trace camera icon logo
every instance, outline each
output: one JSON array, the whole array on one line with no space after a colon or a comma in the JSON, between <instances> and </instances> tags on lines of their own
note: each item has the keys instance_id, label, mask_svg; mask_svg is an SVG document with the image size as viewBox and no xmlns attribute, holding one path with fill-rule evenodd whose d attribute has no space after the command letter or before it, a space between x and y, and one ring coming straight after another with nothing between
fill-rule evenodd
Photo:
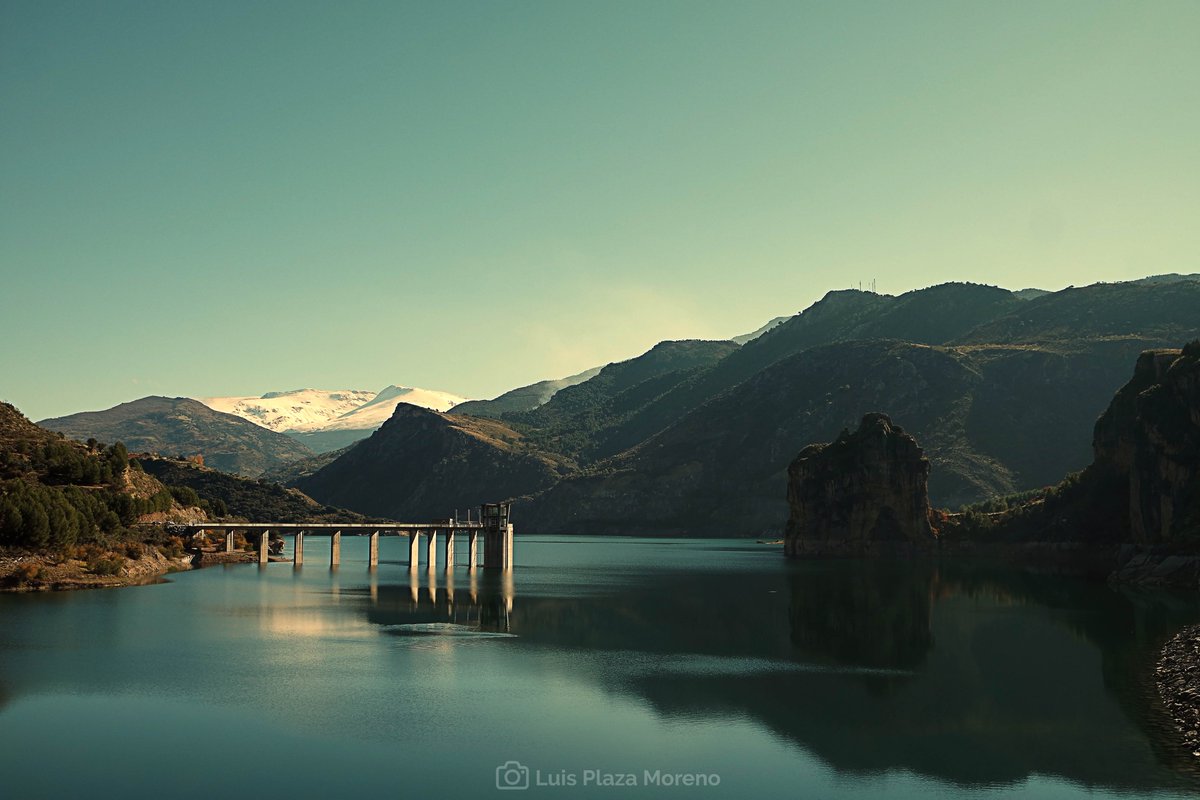
<instances>
[{"instance_id":1,"label":"camera icon logo","mask_svg":"<svg viewBox=\"0 0 1200 800\"><path fill-rule=\"evenodd\" d=\"M509 760L496 768L496 789L501 790L524 790L529 788L529 768L514 760Z\"/></svg>"}]
</instances>

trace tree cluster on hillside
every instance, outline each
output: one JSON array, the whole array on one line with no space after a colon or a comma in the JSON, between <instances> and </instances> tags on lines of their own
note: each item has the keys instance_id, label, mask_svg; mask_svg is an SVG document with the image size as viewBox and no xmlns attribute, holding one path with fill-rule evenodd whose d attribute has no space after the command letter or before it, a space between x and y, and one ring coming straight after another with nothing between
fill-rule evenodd
<instances>
[{"instance_id":1,"label":"tree cluster on hillside","mask_svg":"<svg viewBox=\"0 0 1200 800\"><path fill-rule=\"evenodd\" d=\"M219 517L231 515L253 521L290 522L317 521L367 521L367 517L342 509L320 504L301 492L263 479L250 479L203 467L190 460L142 456L132 462L169 486L179 504L200 507Z\"/></svg>"},{"instance_id":2,"label":"tree cluster on hillside","mask_svg":"<svg viewBox=\"0 0 1200 800\"><path fill-rule=\"evenodd\" d=\"M41 482L51 485L83 485L87 486L116 485L129 463L128 454L123 444L119 443L107 447L93 439L88 441L86 449L68 441L51 439L43 442L29 440L14 442L0 452L0 479L33 475Z\"/></svg>"},{"instance_id":3,"label":"tree cluster on hillside","mask_svg":"<svg viewBox=\"0 0 1200 800\"><path fill-rule=\"evenodd\" d=\"M84 543L108 543L129 538L128 527L144 514L167 511L171 508L171 492L165 489L147 498L136 497L128 493L70 485L51 485L20 479L0 480L0 546L15 547L64 549Z\"/></svg>"},{"instance_id":4,"label":"tree cluster on hillside","mask_svg":"<svg viewBox=\"0 0 1200 800\"><path fill-rule=\"evenodd\" d=\"M106 445L91 438L86 444L70 441L28 422L12 405L0 404L0 547L64 551L76 546L93 544L111 546L143 537L129 528L143 515L169 511L173 504L172 492L151 479L149 487L135 492L126 474L131 468L128 452L122 443Z\"/></svg>"}]
</instances>

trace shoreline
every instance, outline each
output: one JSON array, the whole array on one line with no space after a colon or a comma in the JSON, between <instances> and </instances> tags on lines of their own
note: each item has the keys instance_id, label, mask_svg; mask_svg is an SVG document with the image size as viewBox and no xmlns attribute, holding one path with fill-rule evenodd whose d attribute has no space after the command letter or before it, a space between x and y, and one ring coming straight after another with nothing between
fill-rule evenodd
<instances>
[{"instance_id":1,"label":"shoreline","mask_svg":"<svg viewBox=\"0 0 1200 800\"><path fill-rule=\"evenodd\" d=\"M168 574L224 564L257 563L257 554L249 551L222 552L193 550L175 558L165 555L152 546L145 545L136 558L109 552L108 557L122 559L118 571L112 574L99 574L83 559L43 553L0 553L0 593L26 593L116 588L145 585L159 582Z\"/></svg>"},{"instance_id":2,"label":"shoreline","mask_svg":"<svg viewBox=\"0 0 1200 800\"><path fill-rule=\"evenodd\" d=\"M1154 672L1155 683L1159 697L1169 717L1175 726L1178 739L1191 755L1200 757L1200 624L1186 627L1175 634L1162 647Z\"/></svg>"},{"instance_id":3,"label":"shoreline","mask_svg":"<svg viewBox=\"0 0 1200 800\"><path fill-rule=\"evenodd\" d=\"M171 572L191 569L191 554L172 559L151 546L143 546L137 557L111 552L103 555L109 569L97 572L96 565L81 558L43 553L0 554L0 593L23 593L123 587L155 583ZM119 564L112 572L114 562Z\"/></svg>"}]
</instances>

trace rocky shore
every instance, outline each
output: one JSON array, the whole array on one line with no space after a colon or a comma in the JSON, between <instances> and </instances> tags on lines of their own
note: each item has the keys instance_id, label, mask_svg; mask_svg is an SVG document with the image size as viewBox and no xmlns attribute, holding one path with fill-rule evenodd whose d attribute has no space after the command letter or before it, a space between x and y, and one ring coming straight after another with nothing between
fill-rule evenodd
<instances>
[{"instance_id":1,"label":"rocky shore","mask_svg":"<svg viewBox=\"0 0 1200 800\"><path fill-rule=\"evenodd\" d=\"M115 588L156 582L169 573L224 564L258 563L257 552L239 550L227 553L222 550L192 549L178 556L167 554L150 545L134 545L129 549L123 548L119 551L100 551L83 558L45 553L0 552L0 592L28 592L99 588ZM278 556L271 556L270 562L282 562L291 560Z\"/></svg>"},{"instance_id":2,"label":"rocky shore","mask_svg":"<svg viewBox=\"0 0 1200 800\"><path fill-rule=\"evenodd\" d=\"M170 572L191 568L192 555L188 554L172 558L153 547L142 545L135 551L106 553L98 557L81 558L38 553L11 553L0 555L0 591L11 592L51 591L94 588L109 588L153 583Z\"/></svg>"},{"instance_id":3,"label":"rocky shore","mask_svg":"<svg viewBox=\"0 0 1200 800\"><path fill-rule=\"evenodd\" d=\"M1200 757L1200 624L1183 629L1163 646L1156 669L1155 680L1162 703L1175 724L1184 745L1194 756Z\"/></svg>"}]
</instances>

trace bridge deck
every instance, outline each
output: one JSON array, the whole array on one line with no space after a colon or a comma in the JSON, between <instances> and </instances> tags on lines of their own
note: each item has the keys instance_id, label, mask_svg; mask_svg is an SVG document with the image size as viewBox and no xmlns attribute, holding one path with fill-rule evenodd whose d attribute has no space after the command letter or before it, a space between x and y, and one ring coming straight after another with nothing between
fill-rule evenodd
<instances>
[{"instance_id":1,"label":"bridge deck","mask_svg":"<svg viewBox=\"0 0 1200 800\"><path fill-rule=\"evenodd\" d=\"M233 531L262 532L267 531L280 533L303 532L307 534L336 533L371 533L378 532L383 535L431 531L466 530L483 530L483 523L474 521L468 522L459 521L442 523L233 523L204 523L174 526L190 532L207 531Z\"/></svg>"}]
</instances>

